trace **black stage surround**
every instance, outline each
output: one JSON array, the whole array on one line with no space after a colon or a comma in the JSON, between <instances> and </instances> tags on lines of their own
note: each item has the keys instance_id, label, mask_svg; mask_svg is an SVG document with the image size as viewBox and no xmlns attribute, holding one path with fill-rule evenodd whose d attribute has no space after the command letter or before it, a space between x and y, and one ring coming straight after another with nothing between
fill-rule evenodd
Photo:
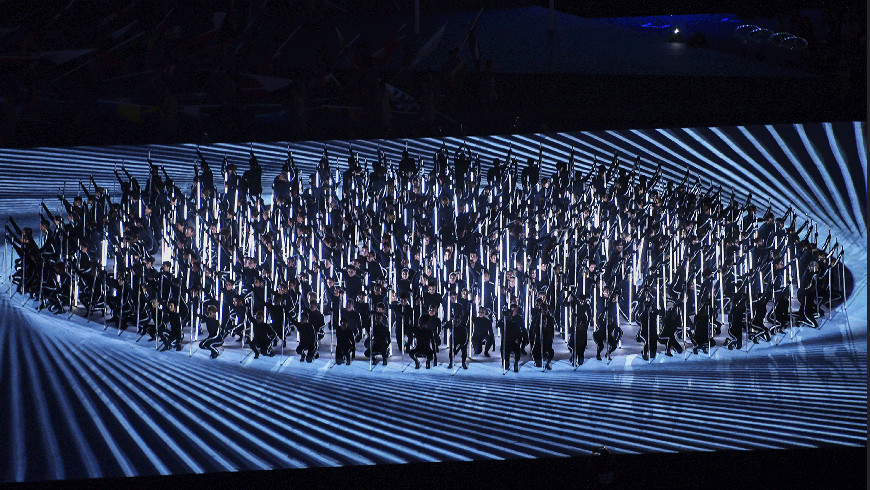
<instances>
[{"instance_id":1,"label":"black stage surround","mask_svg":"<svg viewBox=\"0 0 870 490\"><path fill-rule=\"evenodd\" d=\"M846 271L842 263L843 248L832 234L820 237L817 223L780 204L763 210L724 194L721 187L705 186L687 170L681 181L666 180L659 167L650 177L639 172L639 162L621 162L619 156L578 171L573 150L551 175L542 175L543 146L537 157L519 163L511 151L484 167L472 148L441 145L428 167L405 151L395 166L380 151L370 168L349 148L342 165L325 150L313 174L301 174L290 151L267 199L263 199L263 171L251 146L249 165L243 172L230 163L209 162L197 148L194 185L184 192L148 155L150 174L144 186L122 166L115 174L121 193L110 196L108 183L78 182L82 196L57 196L66 211L55 214L44 204L40 208L41 243L13 220L5 228L15 251L13 284L57 315L79 308L88 319L100 311L119 332L131 327L162 351L197 346L217 358L229 343L249 347L254 358L295 351L303 363L319 357L327 342L335 363L367 362L371 367L408 354L417 369L446 362L466 369L469 356L501 358L503 372L519 370L519 360L530 355L536 369L551 369L556 335L565 340L572 365L583 364L589 332L595 345L596 360L608 359L626 341L640 344L645 361L661 355L709 353L714 344L747 350L750 343L773 342L800 325L817 327L817 318L844 297Z\"/></svg>"}]
</instances>

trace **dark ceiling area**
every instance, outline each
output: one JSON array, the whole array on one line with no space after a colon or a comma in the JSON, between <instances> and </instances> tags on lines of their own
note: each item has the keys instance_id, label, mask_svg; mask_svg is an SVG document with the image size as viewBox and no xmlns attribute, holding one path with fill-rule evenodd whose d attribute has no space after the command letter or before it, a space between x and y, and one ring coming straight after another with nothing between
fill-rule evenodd
<instances>
[{"instance_id":1,"label":"dark ceiling area","mask_svg":"<svg viewBox=\"0 0 870 490\"><path fill-rule=\"evenodd\" d=\"M551 20L547 1L481 0L458 3L445 0L421 0L417 33L414 0L350 1L346 0L169 2L51 0L40 2L9 0L0 3L0 145L5 147L291 141L335 139L437 137L563 131L866 120L866 4L788 0L754 2L681 0L641 4L630 1L588 3L555 1L555 21ZM763 25L764 20L807 41L800 50L773 49L767 44L739 44L730 31L744 23ZM668 43L670 31L642 19L624 28L605 23L607 19L697 14L698 26Z\"/></svg>"}]
</instances>

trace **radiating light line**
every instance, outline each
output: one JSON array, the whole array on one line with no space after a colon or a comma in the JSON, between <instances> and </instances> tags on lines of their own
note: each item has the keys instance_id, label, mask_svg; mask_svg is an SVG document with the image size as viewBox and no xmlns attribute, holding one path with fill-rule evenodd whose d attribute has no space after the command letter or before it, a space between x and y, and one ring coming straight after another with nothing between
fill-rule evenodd
<instances>
[{"instance_id":1,"label":"radiating light line","mask_svg":"<svg viewBox=\"0 0 870 490\"><path fill-rule=\"evenodd\" d=\"M773 196L772 189L759 189L752 180L747 181L739 179L736 174L722 166L719 165L700 154L698 151L690 147L687 143L683 143L681 139L672 130L657 130L662 134L676 144L680 146L687 152L694 157L706 163L712 167L719 173L723 173L731 178L727 181L734 182L740 182L742 187L749 189L757 199L766 195ZM704 140L697 135L693 133L691 129L683 129L683 131L692 136L695 140L703 145L705 144ZM704 146L715 153L713 149L706 145Z\"/></svg>"},{"instance_id":2,"label":"radiating light line","mask_svg":"<svg viewBox=\"0 0 870 490\"><path fill-rule=\"evenodd\" d=\"M809 174L787 142L782 138L777 129L773 126L767 125L765 127L779 144L781 150L786 154L793 166L801 175L801 176L809 185L814 193L813 195L822 206L822 209L833 209L834 205L828 199ZM848 227L848 223L844 223L847 227L846 231L851 231ZM814 210L817 214L820 210ZM830 217L834 215L825 214ZM839 230L843 227L837 227Z\"/></svg>"},{"instance_id":3,"label":"radiating light line","mask_svg":"<svg viewBox=\"0 0 870 490\"><path fill-rule=\"evenodd\" d=\"M865 186L865 191L867 187L867 160L866 137L863 130L866 122L855 122L853 123L856 145L858 149L858 154L863 174Z\"/></svg>"},{"instance_id":4,"label":"radiating light line","mask_svg":"<svg viewBox=\"0 0 870 490\"><path fill-rule=\"evenodd\" d=\"M795 204L800 203L804 203L804 209L808 209L812 207L800 196L801 191L790 186L783 186L781 181L778 180L761 165L754 166L766 179L769 185L778 186L781 191L787 194L788 199ZM708 128L715 134L727 145L744 160L745 164L751 165L757 163L740 147L741 146L719 128ZM729 159L726 162L739 169L742 173L750 178L754 178L744 170L742 165ZM769 153L766 157L770 160Z\"/></svg>"},{"instance_id":5,"label":"radiating light line","mask_svg":"<svg viewBox=\"0 0 870 490\"><path fill-rule=\"evenodd\" d=\"M120 389L122 385L134 396L141 399L145 398L142 391L137 389L123 377L117 377L116 369L111 369L99 362L95 362L83 349L76 349L76 354L83 356L90 361L83 363L98 379L102 380L127 407L133 407L136 413L149 413L158 408L153 403L146 407L141 403L136 401ZM190 471L197 473L203 473L204 469L188 454L177 445L161 425L153 421L153 417L149 417L152 428L163 442L170 446L172 452L182 460ZM234 467L220 458L215 458L215 462L220 465L222 470L230 470ZM183 432L187 431L185 427L178 428L178 423L173 419L169 418L166 420L176 427L176 430ZM148 401L154 402L153 398ZM167 413L164 409L163 414Z\"/></svg>"},{"instance_id":6,"label":"radiating light line","mask_svg":"<svg viewBox=\"0 0 870 490\"><path fill-rule=\"evenodd\" d=\"M56 418L65 421L75 447L87 473L87 478L100 478L102 474L97 464L98 460L75 417L74 410L67 395L59 384L60 377L54 368L50 359L43 358L51 356L27 356L35 361L34 365L39 365L38 372L47 374L48 383L57 403L52 404L55 408ZM88 405L86 400L80 399L83 405ZM33 336L33 331L28 331L28 337ZM34 342L34 345L43 345L43 342ZM56 414L59 407L60 414ZM74 386L73 383L67 386Z\"/></svg>"},{"instance_id":7,"label":"radiating light line","mask_svg":"<svg viewBox=\"0 0 870 490\"><path fill-rule=\"evenodd\" d=\"M100 425L100 433L107 442L126 476L136 476L142 473L132 466L132 464L119 447L113 435L108 433L102 420L109 414L124 428L126 433L143 453L159 474L168 476L171 472L145 442L139 433L121 413L120 409L101 388L99 383L93 378L77 356L71 354L69 350L61 347L55 338L46 334L47 341L52 342L56 350L71 366L75 368L75 372L83 378L88 389L93 391L97 398L108 408L108 412L95 410L91 403L82 403L96 423ZM79 398L83 400L83 394L78 394Z\"/></svg>"},{"instance_id":8,"label":"radiating light line","mask_svg":"<svg viewBox=\"0 0 870 490\"><path fill-rule=\"evenodd\" d=\"M8 361L10 368L10 386L7 392L11 394L12 405L11 410L11 446L12 481L24 481L26 475L27 463L25 448L26 444L23 416L25 412L22 397L25 391L22 381L18 358L20 349L17 343L21 341L20 336L15 336L10 328L2 328L2 334L4 342L9 350ZM19 317L18 313L11 314L13 309L10 302L3 300L4 318L8 318L20 324L19 319L10 317Z\"/></svg>"},{"instance_id":9,"label":"radiating light line","mask_svg":"<svg viewBox=\"0 0 870 490\"><path fill-rule=\"evenodd\" d=\"M846 185L852 207L851 207L853 219L858 228L858 233L862 236L866 236L866 218L860 207L858 196L847 164L845 160L844 155L835 135L831 123L823 123L830 147L835 160L836 160Z\"/></svg>"},{"instance_id":10,"label":"radiating light line","mask_svg":"<svg viewBox=\"0 0 870 490\"><path fill-rule=\"evenodd\" d=\"M795 124L794 127L801 139L807 152L812 160L815 164L832 196L849 231L852 232L852 224L849 218L851 217L841 196L838 188L832 179L814 144L808 138L802 125ZM847 172L843 177L849 177Z\"/></svg>"},{"instance_id":11,"label":"radiating light line","mask_svg":"<svg viewBox=\"0 0 870 490\"><path fill-rule=\"evenodd\" d=\"M232 407L220 407L225 416L221 419L215 418L214 422L225 423L230 426L236 426L235 433L241 436L261 451L267 452L272 457L292 467L305 467L296 458L292 458L272 447L270 443L259 438L247 428L250 427L271 438L275 438L272 428L267 427L263 424L274 425L274 421L268 419L264 413L257 412L253 409L264 402L255 398L244 396L245 390L240 393L227 392L223 395L241 396L243 403L233 403L231 398L221 398L214 396L207 397L204 391L211 395L215 395L220 386L214 386L209 389L195 389L177 378L161 371L162 364L153 359L140 360L131 355L127 355L128 362L143 362L152 366L156 376L162 379L164 383L175 387L175 393L181 399L202 412L208 408L194 398L200 398L206 403L212 403L216 400L220 400L222 405L226 403L232 403ZM354 464L374 464L371 459L355 458ZM208 372L198 372L198 379L206 378ZM358 444L357 442L346 439L340 442L347 444ZM297 418L296 423L302 425L313 427ZM259 464L266 468L270 467L268 463L262 460ZM256 389L256 380L251 380L250 387ZM256 421L261 418L263 422ZM193 379L189 375L187 379ZM330 460L321 460L325 462Z\"/></svg>"},{"instance_id":12,"label":"radiating light line","mask_svg":"<svg viewBox=\"0 0 870 490\"><path fill-rule=\"evenodd\" d=\"M728 379L724 384L715 378L694 387L692 393L678 395L689 380L697 382L708 371L699 366L662 366L668 374L658 378L654 387L646 378L656 378L636 373L624 378L631 380L630 384L615 382L612 372L589 371L582 386L568 380L569 375L525 379L522 385L498 377L492 386L523 387L522 391L497 389L481 397L480 378L453 378L449 390L444 390L443 378L426 375L384 379L370 389L391 401L396 410L417 412L434 426L447 428L452 423L458 433L473 437L475 426L468 422L456 426L455 415L470 416L471 412L503 423L502 435L516 434L530 442L529 449L541 451L543 440L527 439L532 434L550 433L554 444L599 444L604 441L618 452L672 451L772 447L815 447L819 444L859 444L867 438L862 426L860 406L852 416L842 410L857 403L866 408L866 390L837 390L836 385L808 382L802 400L799 388L793 388L776 374L788 365L753 372L752 364L737 357L743 367L729 369L728 377L738 374L746 378ZM204 401L213 396L222 401L223 411L231 412L247 406L299 407L285 413L293 418L298 411L316 405L328 414L340 412L342 402L361 409L349 420L355 440L391 427L388 416L372 412L371 396L355 389L352 380L372 375L332 370L312 377L306 370L263 378L263 374L224 363L167 353L137 357L137 345L128 341L131 351L123 351L118 363L105 367L110 370L145 362L138 370L162 370L158 381L181 392L183 400L193 396ZM216 371L232 375L223 384L202 392L180 380L198 378ZM634 421L639 414L652 419L664 434L647 441L634 442L649 432L649 424ZM105 336L96 335L84 347L101 353ZM750 381L756 390L771 391L775 396L760 399L744 389ZM532 407L504 418L502 406ZM419 406L419 393L432 393L430 409ZM445 450L462 440L453 437L434 444ZM579 389L583 394L552 396L553 390ZM577 440L579 427L590 423L597 427ZM722 435L723 427L744 426L745 431ZM683 407L680 419L669 417L675 407ZM327 427L331 420L318 416L317 426ZM649 402L639 413L638 397ZM392 426L401 433L408 427L405 423ZM724 414L711 423L708 418L711 413ZM824 354L823 345L807 351ZM66 323L54 317L47 317L59 326ZM662 391L673 395L655 398ZM270 443L260 437L251 442ZM368 412L368 419L355 415ZM737 392L721 391L729 386ZM577 415L591 412L592 418ZM571 453L568 447L558 454ZM156 381L149 377L145 385Z\"/></svg>"},{"instance_id":13,"label":"radiating light line","mask_svg":"<svg viewBox=\"0 0 870 490\"><path fill-rule=\"evenodd\" d=\"M25 355L22 368L26 369L28 378L32 385L30 394L34 401L34 411L41 429L40 434L43 440L42 450L47 456L47 460L55 462L49 470L53 479L62 480L66 474L64 462L57 437L58 432L56 428L57 423L48 411L48 404L44 402L44 390L39 372L36 368L32 356ZM23 336L19 341L23 340Z\"/></svg>"}]
</instances>

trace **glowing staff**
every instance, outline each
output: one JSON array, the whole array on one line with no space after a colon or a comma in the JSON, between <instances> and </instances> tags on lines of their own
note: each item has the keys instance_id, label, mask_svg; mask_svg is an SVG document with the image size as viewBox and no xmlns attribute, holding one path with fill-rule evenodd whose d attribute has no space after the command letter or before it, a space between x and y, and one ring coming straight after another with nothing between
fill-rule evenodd
<instances>
[{"instance_id":1,"label":"glowing staff","mask_svg":"<svg viewBox=\"0 0 870 490\"><path fill-rule=\"evenodd\" d=\"M530 325L531 317L531 312L532 308L536 301L536 294L533 294L532 288L527 284L523 284L523 301L525 306L524 311L525 321L527 325Z\"/></svg>"},{"instance_id":2,"label":"glowing staff","mask_svg":"<svg viewBox=\"0 0 870 490\"><path fill-rule=\"evenodd\" d=\"M748 318L745 322L746 326L746 338L745 342L746 352L749 353L749 346L750 340L749 336L750 330L750 323L751 323L754 311L753 310L754 306L753 303L751 282L750 284L747 278L746 283L741 285L747 289L747 293L749 297L748 308L748 313L747 311Z\"/></svg>"},{"instance_id":3,"label":"glowing staff","mask_svg":"<svg viewBox=\"0 0 870 490\"><path fill-rule=\"evenodd\" d=\"M683 348L685 356L684 360L688 358L688 352L686 348L688 314L687 307L688 292L688 288L689 262L686 262L685 271L685 275L684 284L682 316L683 324Z\"/></svg>"},{"instance_id":4,"label":"glowing staff","mask_svg":"<svg viewBox=\"0 0 870 490\"><path fill-rule=\"evenodd\" d=\"M697 296L698 298L697 285L695 281L700 274L703 278L704 262L705 256L703 248L700 252L699 265L699 272L695 275L695 279L693 279L693 284L695 284L694 296L695 300L694 306L695 314L697 314L698 307Z\"/></svg>"},{"instance_id":5,"label":"glowing staff","mask_svg":"<svg viewBox=\"0 0 870 490\"><path fill-rule=\"evenodd\" d=\"M496 293L496 308L500 314L502 312L501 308L502 304L502 289L500 283L500 276L498 267L495 272L495 281L494 281Z\"/></svg>"},{"instance_id":6,"label":"glowing staff","mask_svg":"<svg viewBox=\"0 0 870 490\"><path fill-rule=\"evenodd\" d=\"M725 264L725 260L724 245L717 243L716 246L716 262L718 266L719 282L719 308L721 316L721 323L725 325L725 277L722 268Z\"/></svg>"},{"instance_id":7,"label":"glowing staff","mask_svg":"<svg viewBox=\"0 0 870 490\"><path fill-rule=\"evenodd\" d=\"M640 250L643 246L643 240L642 238L638 247L637 247L632 255L632 263L629 276L628 291L628 321L629 325L633 324L633 310L632 305L633 295L633 291L636 279L636 272L638 269L638 255Z\"/></svg>"}]
</instances>

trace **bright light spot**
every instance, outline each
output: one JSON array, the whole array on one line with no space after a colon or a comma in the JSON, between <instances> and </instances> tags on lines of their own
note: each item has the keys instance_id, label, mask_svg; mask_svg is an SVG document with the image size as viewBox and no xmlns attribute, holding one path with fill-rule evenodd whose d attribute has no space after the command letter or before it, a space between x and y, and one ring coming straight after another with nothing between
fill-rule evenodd
<instances>
[{"instance_id":1,"label":"bright light spot","mask_svg":"<svg viewBox=\"0 0 870 490\"><path fill-rule=\"evenodd\" d=\"M679 29L678 28L674 30L674 34L678 34L679 33Z\"/></svg>"}]
</instances>

